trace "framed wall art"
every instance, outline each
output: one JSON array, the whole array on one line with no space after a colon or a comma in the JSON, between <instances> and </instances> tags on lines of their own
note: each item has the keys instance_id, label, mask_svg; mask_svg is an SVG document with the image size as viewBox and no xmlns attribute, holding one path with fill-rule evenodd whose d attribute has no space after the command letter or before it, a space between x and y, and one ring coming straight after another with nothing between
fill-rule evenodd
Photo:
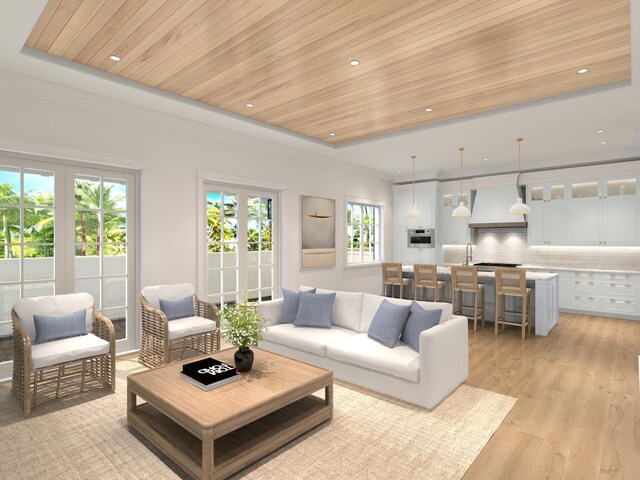
<instances>
[{"instance_id":1,"label":"framed wall art","mask_svg":"<svg viewBox=\"0 0 640 480\"><path fill-rule=\"evenodd\" d=\"M314 268L335 266L335 200L308 196L302 196L302 212L301 227L302 249L302 268Z\"/></svg>"}]
</instances>

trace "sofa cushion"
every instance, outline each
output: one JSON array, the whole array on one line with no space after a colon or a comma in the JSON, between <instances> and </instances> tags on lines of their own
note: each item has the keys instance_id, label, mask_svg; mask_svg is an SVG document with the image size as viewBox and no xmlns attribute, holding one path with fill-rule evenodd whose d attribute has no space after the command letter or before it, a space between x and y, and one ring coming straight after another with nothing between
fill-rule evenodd
<instances>
[{"instance_id":1,"label":"sofa cushion","mask_svg":"<svg viewBox=\"0 0 640 480\"><path fill-rule=\"evenodd\" d=\"M172 340L198 334L204 333L215 330L217 327L214 321L202 317L194 316L181 318L168 322L168 327L169 339Z\"/></svg>"},{"instance_id":2,"label":"sofa cushion","mask_svg":"<svg viewBox=\"0 0 640 480\"><path fill-rule=\"evenodd\" d=\"M168 320L174 320L176 319L194 316L195 311L194 300L194 295L190 295L181 299L175 300L164 299L160 298L159 301L160 310L164 313Z\"/></svg>"},{"instance_id":3,"label":"sofa cushion","mask_svg":"<svg viewBox=\"0 0 640 480\"><path fill-rule=\"evenodd\" d=\"M35 314L49 316L59 316L74 312L82 309L86 309L86 331L91 333L93 326L93 308L94 302L93 298L89 293L81 292L81 293L25 298L15 303L14 309L19 319L21 324L26 331L32 341L34 341L36 336L35 326L33 316Z\"/></svg>"},{"instance_id":4,"label":"sofa cushion","mask_svg":"<svg viewBox=\"0 0 640 480\"><path fill-rule=\"evenodd\" d=\"M381 303L371 323L368 333L369 337L381 343L389 348L393 348L398 342L408 317L410 310L410 305L395 305L389 302L385 299Z\"/></svg>"},{"instance_id":5,"label":"sofa cushion","mask_svg":"<svg viewBox=\"0 0 640 480\"><path fill-rule=\"evenodd\" d=\"M83 335L87 335L86 318L86 309L81 309L77 311L59 316L50 316L34 314L33 316L36 334L33 344L38 344L61 339Z\"/></svg>"},{"instance_id":6,"label":"sofa cushion","mask_svg":"<svg viewBox=\"0 0 640 480\"><path fill-rule=\"evenodd\" d=\"M341 291L335 292L328 290L318 289L316 293L335 293L336 295L332 311L332 324L358 332L359 327L362 304L364 294L360 292L343 292Z\"/></svg>"},{"instance_id":7,"label":"sofa cushion","mask_svg":"<svg viewBox=\"0 0 640 480\"><path fill-rule=\"evenodd\" d=\"M289 347L302 351L316 354L322 356L326 356L326 348L327 344L355 335L353 331L336 326L330 329L309 327L307 328L298 328L291 324L280 324L269 327L267 331L263 333L263 340Z\"/></svg>"},{"instance_id":8,"label":"sofa cushion","mask_svg":"<svg viewBox=\"0 0 640 480\"><path fill-rule=\"evenodd\" d=\"M160 309L160 305L159 302L160 298L170 300L178 300L195 294L194 287L188 283L181 284L162 285L152 286L148 286L143 289L141 293L151 308Z\"/></svg>"},{"instance_id":9,"label":"sofa cushion","mask_svg":"<svg viewBox=\"0 0 640 480\"><path fill-rule=\"evenodd\" d=\"M401 336L401 341L405 343L419 353L419 344L421 332L439 324L442 312L441 309L423 309L415 300L411 305L409 315Z\"/></svg>"},{"instance_id":10,"label":"sofa cushion","mask_svg":"<svg viewBox=\"0 0 640 480\"><path fill-rule=\"evenodd\" d=\"M391 303L399 305L410 305L412 300L401 299L386 297L365 293L363 299L360 322L360 327L358 331L361 333L366 333L381 302L385 299ZM438 302L429 302L417 301L416 303L425 309L441 309L442 311L439 323L443 323L452 317L452 306L450 303Z\"/></svg>"},{"instance_id":11,"label":"sofa cushion","mask_svg":"<svg viewBox=\"0 0 640 480\"><path fill-rule=\"evenodd\" d=\"M329 343L326 349L326 356L338 361L394 376L413 382L418 382L420 377L419 364L419 354L408 346L400 343L394 349L390 349L383 345L370 339L365 332L347 338Z\"/></svg>"},{"instance_id":12,"label":"sofa cushion","mask_svg":"<svg viewBox=\"0 0 640 480\"><path fill-rule=\"evenodd\" d=\"M32 345L32 368L39 368L95 356L108 353L110 349L110 345L108 341L102 339L90 333L90 334L62 339L48 342L36 345Z\"/></svg>"},{"instance_id":13,"label":"sofa cushion","mask_svg":"<svg viewBox=\"0 0 640 480\"><path fill-rule=\"evenodd\" d=\"M335 298L335 293L325 294L321 294L311 293L307 291L299 292L299 306L294 325L300 327L308 327L331 328L332 318L331 319L333 303Z\"/></svg>"},{"instance_id":14,"label":"sofa cushion","mask_svg":"<svg viewBox=\"0 0 640 480\"><path fill-rule=\"evenodd\" d=\"M299 292L297 292L283 288L282 291L284 301L283 306L282 314L280 318L279 323L292 323L295 321L299 306ZM304 291L311 293L316 293L316 288L312 288Z\"/></svg>"}]
</instances>

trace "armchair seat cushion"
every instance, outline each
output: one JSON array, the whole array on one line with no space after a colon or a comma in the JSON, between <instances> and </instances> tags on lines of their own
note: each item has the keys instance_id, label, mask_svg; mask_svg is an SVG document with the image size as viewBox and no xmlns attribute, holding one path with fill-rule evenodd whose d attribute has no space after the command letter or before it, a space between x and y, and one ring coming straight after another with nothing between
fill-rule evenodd
<instances>
[{"instance_id":1,"label":"armchair seat cushion","mask_svg":"<svg viewBox=\"0 0 640 480\"><path fill-rule=\"evenodd\" d=\"M98 337L93 334L66 338L35 345L32 345L32 368L40 368L55 365L61 363L83 359L109 353L110 349L109 342Z\"/></svg>"},{"instance_id":2,"label":"armchair seat cushion","mask_svg":"<svg viewBox=\"0 0 640 480\"><path fill-rule=\"evenodd\" d=\"M380 372L414 382L418 382L420 377L419 362L420 358L417 352L405 344L399 342L395 348L389 348L382 344L371 340L366 333L360 333L338 341L328 344L326 348L326 356L338 361Z\"/></svg>"},{"instance_id":3,"label":"armchair seat cushion","mask_svg":"<svg viewBox=\"0 0 640 480\"><path fill-rule=\"evenodd\" d=\"M180 318L168 322L169 339L172 340L189 336L213 331L217 328L215 322L206 318L195 316Z\"/></svg>"}]
</instances>

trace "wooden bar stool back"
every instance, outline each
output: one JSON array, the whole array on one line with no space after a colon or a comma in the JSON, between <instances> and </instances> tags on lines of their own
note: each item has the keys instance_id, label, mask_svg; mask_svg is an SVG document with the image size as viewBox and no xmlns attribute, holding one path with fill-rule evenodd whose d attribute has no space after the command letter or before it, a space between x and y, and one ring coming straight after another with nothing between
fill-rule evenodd
<instances>
[{"instance_id":1,"label":"wooden bar stool back","mask_svg":"<svg viewBox=\"0 0 640 480\"><path fill-rule=\"evenodd\" d=\"M408 291L407 298L410 298L411 292L411 280L408 278L403 278L402 273L402 263L384 262L382 265L382 296L386 296L387 285L391 287L391 297L394 297L394 287L399 287L399 298L404 298L403 293L404 287L407 286Z\"/></svg>"},{"instance_id":2,"label":"wooden bar stool back","mask_svg":"<svg viewBox=\"0 0 640 480\"><path fill-rule=\"evenodd\" d=\"M494 332L497 336L498 330L498 326L502 324L502 331L506 325L520 326L522 330L522 338L525 339L525 328L528 328L528 333L531 334L531 329L532 317L531 288L526 288L526 271L522 269L512 268L496 268L495 273L496 294L495 303L495 313ZM521 310L505 310L506 297L519 297L522 299L521 304ZM508 314L520 317L520 322L507 321L506 314Z\"/></svg>"},{"instance_id":3,"label":"wooden bar stool back","mask_svg":"<svg viewBox=\"0 0 640 480\"><path fill-rule=\"evenodd\" d=\"M446 282L437 279L437 269L436 265L428 264L414 264L413 268L414 276L414 299L418 301L418 289L422 290L423 294L422 300L427 301L427 290L433 290L433 302L441 301L444 302L446 297Z\"/></svg>"},{"instance_id":4,"label":"wooden bar stool back","mask_svg":"<svg viewBox=\"0 0 640 480\"><path fill-rule=\"evenodd\" d=\"M478 318L480 318L484 329L485 315L485 292L484 285L478 283L476 266L451 266L452 290L452 302L454 314L463 315L463 309L472 309L473 314L472 318L474 322L474 331L476 331ZM473 293L473 304L465 305L463 302L463 293Z\"/></svg>"}]
</instances>

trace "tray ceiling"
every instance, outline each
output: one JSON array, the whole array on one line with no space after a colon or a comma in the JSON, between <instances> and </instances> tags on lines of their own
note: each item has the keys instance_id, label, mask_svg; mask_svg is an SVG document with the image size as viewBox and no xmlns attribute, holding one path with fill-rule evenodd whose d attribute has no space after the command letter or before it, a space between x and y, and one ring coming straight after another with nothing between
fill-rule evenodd
<instances>
[{"instance_id":1,"label":"tray ceiling","mask_svg":"<svg viewBox=\"0 0 640 480\"><path fill-rule=\"evenodd\" d=\"M329 143L341 144L622 80L631 79L629 0L422 0L334 0L146 0L49 0L26 42L26 46ZM590 69L585 75L576 73L581 66ZM361 62L356 67L349 64L354 58ZM120 61L111 60L110 55L120 56Z\"/></svg>"}]
</instances>

